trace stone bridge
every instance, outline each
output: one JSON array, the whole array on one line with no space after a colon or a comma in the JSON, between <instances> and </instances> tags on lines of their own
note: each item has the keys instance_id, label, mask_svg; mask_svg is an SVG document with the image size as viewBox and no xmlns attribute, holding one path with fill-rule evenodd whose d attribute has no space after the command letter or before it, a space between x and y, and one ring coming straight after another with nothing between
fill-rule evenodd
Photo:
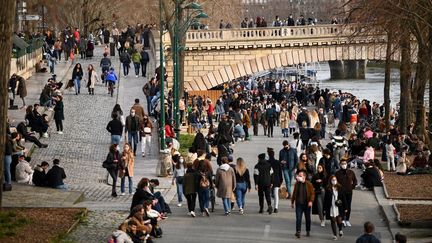
<instances>
[{"instance_id":1,"label":"stone bridge","mask_svg":"<svg viewBox=\"0 0 432 243\"><path fill-rule=\"evenodd\" d=\"M385 35L354 35L363 31L354 25L318 25L312 26L242 29L204 30L186 32L186 45L184 49L184 86L190 90L207 90L231 80L244 76L267 70L298 64L329 61L332 78L364 78L366 60L385 60L386 40ZM168 60L167 65L168 74L172 78L172 62ZM165 35L164 40L165 47L169 52L169 36ZM395 60L400 60L397 52L391 57Z\"/></svg>"}]
</instances>

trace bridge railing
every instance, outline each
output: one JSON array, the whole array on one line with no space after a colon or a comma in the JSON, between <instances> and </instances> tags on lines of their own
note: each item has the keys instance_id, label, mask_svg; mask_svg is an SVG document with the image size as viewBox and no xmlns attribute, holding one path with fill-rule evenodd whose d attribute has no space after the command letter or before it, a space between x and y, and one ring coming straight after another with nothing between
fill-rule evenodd
<instances>
[{"instance_id":1,"label":"bridge railing","mask_svg":"<svg viewBox=\"0 0 432 243\"><path fill-rule=\"evenodd\" d=\"M280 27L258 28L232 29L206 30L202 30L188 31L186 34L186 41L187 43L211 41L230 41L250 39L260 40L271 39L275 39L318 37L339 36L348 36L360 31L362 30L358 26L354 25L349 26L343 25L313 25L308 26L286 26Z\"/></svg>"}]
</instances>

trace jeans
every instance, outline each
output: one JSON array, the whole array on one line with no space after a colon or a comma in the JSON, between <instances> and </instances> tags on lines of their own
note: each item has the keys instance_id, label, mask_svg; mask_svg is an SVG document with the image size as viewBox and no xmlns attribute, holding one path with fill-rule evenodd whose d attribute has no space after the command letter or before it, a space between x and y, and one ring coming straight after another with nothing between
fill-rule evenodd
<instances>
[{"instance_id":1,"label":"jeans","mask_svg":"<svg viewBox=\"0 0 432 243\"><path fill-rule=\"evenodd\" d=\"M53 61L49 61L49 63L50 73L53 74L55 73L55 62Z\"/></svg>"},{"instance_id":2,"label":"jeans","mask_svg":"<svg viewBox=\"0 0 432 243\"><path fill-rule=\"evenodd\" d=\"M282 169L282 173L285 181L285 183L287 190L288 194L291 195L291 188L292 178L293 172L288 169Z\"/></svg>"},{"instance_id":3,"label":"jeans","mask_svg":"<svg viewBox=\"0 0 432 243\"><path fill-rule=\"evenodd\" d=\"M247 191L247 187L246 182L236 183L235 194L236 192L236 198L237 204L240 209L244 209L245 201L245 195Z\"/></svg>"},{"instance_id":4,"label":"jeans","mask_svg":"<svg viewBox=\"0 0 432 243\"><path fill-rule=\"evenodd\" d=\"M109 170L108 171L108 172L112 178L113 179L112 188L112 195L116 195L116 184L118 176L118 169L111 169Z\"/></svg>"},{"instance_id":5,"label":"jeans","mask_svg":"<svg viewBox=\"0 0 432 243\"><path fill-rule=\"evenodd\" d=\"M195 193L191 193L193 194L189 194L185 195L185 197L187 201L188 206L188 210L189 212L194 211L195 211L195 207L197 194Z\"/></svg>"},{"instance_id":6,"label":"jeans","mask_svg":"<svg viewBox=\"0 0 432 243\"><path fill-rule=\"evenodd\" d=\"M151 109L152 105L151 107L152 96L148 95L150 96L146 96L147 104L147 112L148 114L152 114L152 107Z\"/></svg>"},{"instance_id":7,"label":"jeans","mask_svg":"<svg viewBox=\"0 0 432 243\"><path fill-rule=\"evenodd\" d=\"M138 132L136 131L129 131L128 134L128 142L131 146L133 149L135 155L137 147L138 139Z\"/></svg>"},{"instance_id":8,"label":"jeans","mask_svg":"<svg viewBox=\"0 0 432 243\"><path fill-rule=\"evenodd\" d=\"M279 187L273 187L274 204L274 208L277 209L278 209L279 201Z\"/></svg>"},{"instance_id":9,"label":"jeans","mask_svg":"<svg viewBox=\"0 0 432 243\"><path fill-rule=\"evenodd\" d=\"M346 221L349 221L350 219L351 208L352 200L353 193L351 192L346 192L347 209L347 212L344 213L345 217L344 217Z\"/></svg>"},{"instance_id":10,"label":"jeans","mask_svg":"<svg viewBox=\"0 0 432 243\"><path fill-rule=\"evenodd\" d=\"M146 72L147 64L146 62L141 62L142 76L145 77L146 76Z\"/></svg>"},{"instance_id":11,"label":"jeans","mask_svg":"<svg viewBox=\"0 0 432 243\"><path fill-rule=\"evenodd\" d=\"M127 76L129 73L129 65L131 64L127 63L123 63L123 70L124 76Z\"/></svg>"},{"instance_id":12,"label":"jeans","mask_svg":"<svg viewBox=\"0 0 432 243\"><path fill-rule=\"evenodd\" d=\"M11 184L12 179L11 178L11 168L12 159L12 155L5 155L4 162L4 180L5 184Z\"/></svg>"},{"instance_id":13,"label":"jeans","mask_svg":"<svg viewBox=\"0 0 432 243\"><path fill-rule=\"evenodd\" d=\"M74 86L76 94L79 94L80 93L81 83L81 79L77 78L74 80Z\"/></svg>"},{"instance_id":14,"label":"jeans","mask_svg":"<svg viewBox=\"0 0 432 243\"><path fill-rule=\"evenodd\" d=\"M121 135L111 135L111 144L115 144L120 145L121 139L122 138Z\"/></svg>"},{"instance_id":15,"label":"jeans","mask_svg":"<svg viewBox=\"0 0 432 243\"><path fill-rule=\"evenodd\" d=\"M148 155L151 151L151 140L152 136L150 135L146 135L143 137L141 137L141 150L142 154L148 153Z\"/></svg>"},{"instance_id":16,"label":"jeans","mask_svg":"<svg viewBox=\"0 0 432 243\"><path fill-rule=\"evenodd\" d=\"M208 209L209 205L209 189L205 189L199 188L198 190L198 194L199 204L201 212L204 212L204 209Z\"/></svg>"},{"instance_id":17,"label":"jeans","mask_svg":"<svg viewBox=\"0 0 432 243\"><path fill-rule=\"evenodd\" d=\"M231 205L230 198L222 198L222 199L224 210L225 213L229 213L231 208Z\"/></svg>"},{"instance_id":18,"label":"jeans","mask_svg":"<svg viewBox=\"0 0 432 243\"><path fill-rule=\"evenodd\" d=\"M59 185L55 187L56 189L67 190L67 186L64 184L63 185Z\"/></svg>"},{"instance_id":19,"label":"jeans","mask_svg":"<svg viewBox=\"0 0 432 243\"><path fill-rule=\"evenodd\" d=\"M296 203L295 207L296 215L296 232L300 232L301 230L301 226L303 213L305 214L306 224L306 230L308 233L311 229L311 209L307 204L302 204Z\"/></svg>"},{"instance_id":20,"label":"jeans","mask_svg":"<svg viewBox=\"0 0 432 243\"><path fill-rule=\"evenodd\" d=\"M140 67L141 66L140 63L135 63L134 61L133 65L134 64L135 75L138 76L139 75Z\"/></svg>"},{"instance_id":21,"label":"jeans","mask_svg":"<svg viewBox=\"0 0 432 243\"><path fill-rule=\"evenodd\" d=\"M126 177L128 177L129 187L128 185L129 191L129 193L132 194L133 188L133 182L132 177L128 176L123 176L121 179L121 192L124 193L125 191L125 181Z\"/></svg>"},{"instance_id":22,"label":"jeans","mask_svg":"<svg viewBox=\"0 0 432 243\"><path fill-rule=\"evenodd\" d=\"M180 204L183 200L182 201L183 190L183 186L182 182L183 180L183 176L180 176L176 178L176 182L177 194L178 201Z\"/></svg>"}]
</instances>

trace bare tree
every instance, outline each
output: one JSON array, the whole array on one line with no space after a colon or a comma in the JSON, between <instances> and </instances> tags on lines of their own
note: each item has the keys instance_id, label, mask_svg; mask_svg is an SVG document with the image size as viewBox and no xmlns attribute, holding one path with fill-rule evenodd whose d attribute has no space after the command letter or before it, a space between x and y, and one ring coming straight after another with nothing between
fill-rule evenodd
<instances>
[{"instance_id":1,"label":"bare tree","mask_svg":"<svg viewBox=\"0 0 432 243\"><path fill-rule=\"evenodd\" d=\"M8 83L10 72L10 66L12 50L12 38L13 28L15 16L16 2L13 0L2 0L2 6L0 9L0 32L3 33L3 37L0 40L0 117L1 117L0 121L2 121L0 127L0 158L4 159L5 153L5 147L7 126L6 121L7 121L8 93ZM0 165L0 182L4 181L3 180L4 172L4 165L3 161ZM2 196L2 187L0 187L0 206L1 208Z\"/></svg>"}]
</instances>

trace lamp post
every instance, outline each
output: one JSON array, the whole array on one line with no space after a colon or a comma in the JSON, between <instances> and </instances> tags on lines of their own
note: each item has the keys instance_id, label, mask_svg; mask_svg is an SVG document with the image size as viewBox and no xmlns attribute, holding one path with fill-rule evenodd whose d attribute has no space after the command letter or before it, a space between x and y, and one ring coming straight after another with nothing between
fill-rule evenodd
<instances>
[{"instance_id":1,"label":"lamp post","mask_svg":"<svg viewBox=\"0 0 432 243\"><path fill-rule=\"evenodd\" d=\"M190 3L182 7L179 0L175 1L174 31L173 42L173 52L174 81L173 85L174 103L174 109L175 131L177 139L179 139L180 131L180 116L179 112L180 90L180 76L181 78L179 64L180 66L180 56L182 47L180 43L184 36L187 31L192 24L196 23L198 19L203 18L208 18L207 14L202 11L202 6L195 2ZM180 25L181 20L180 11L182 10L194 10L187 17L185 21L181 27Z\"/></svg>"},{"instance_id":2,"label":"lamp post","mask_svg":"<svg viewBox=\"0 0 432 243\"><path fill-rule=\"evenodd\" d=\"M165 69L164 66L163 39L164 23L162 20L162 0L159 0L160 23L160 42L159 46L160 56L160 67L159 65L160 73L160 124L161 150L165 150L165 108L164 85L165 87L164 80L165 75L164 72Z\"/></svg>"}]
</instances>

